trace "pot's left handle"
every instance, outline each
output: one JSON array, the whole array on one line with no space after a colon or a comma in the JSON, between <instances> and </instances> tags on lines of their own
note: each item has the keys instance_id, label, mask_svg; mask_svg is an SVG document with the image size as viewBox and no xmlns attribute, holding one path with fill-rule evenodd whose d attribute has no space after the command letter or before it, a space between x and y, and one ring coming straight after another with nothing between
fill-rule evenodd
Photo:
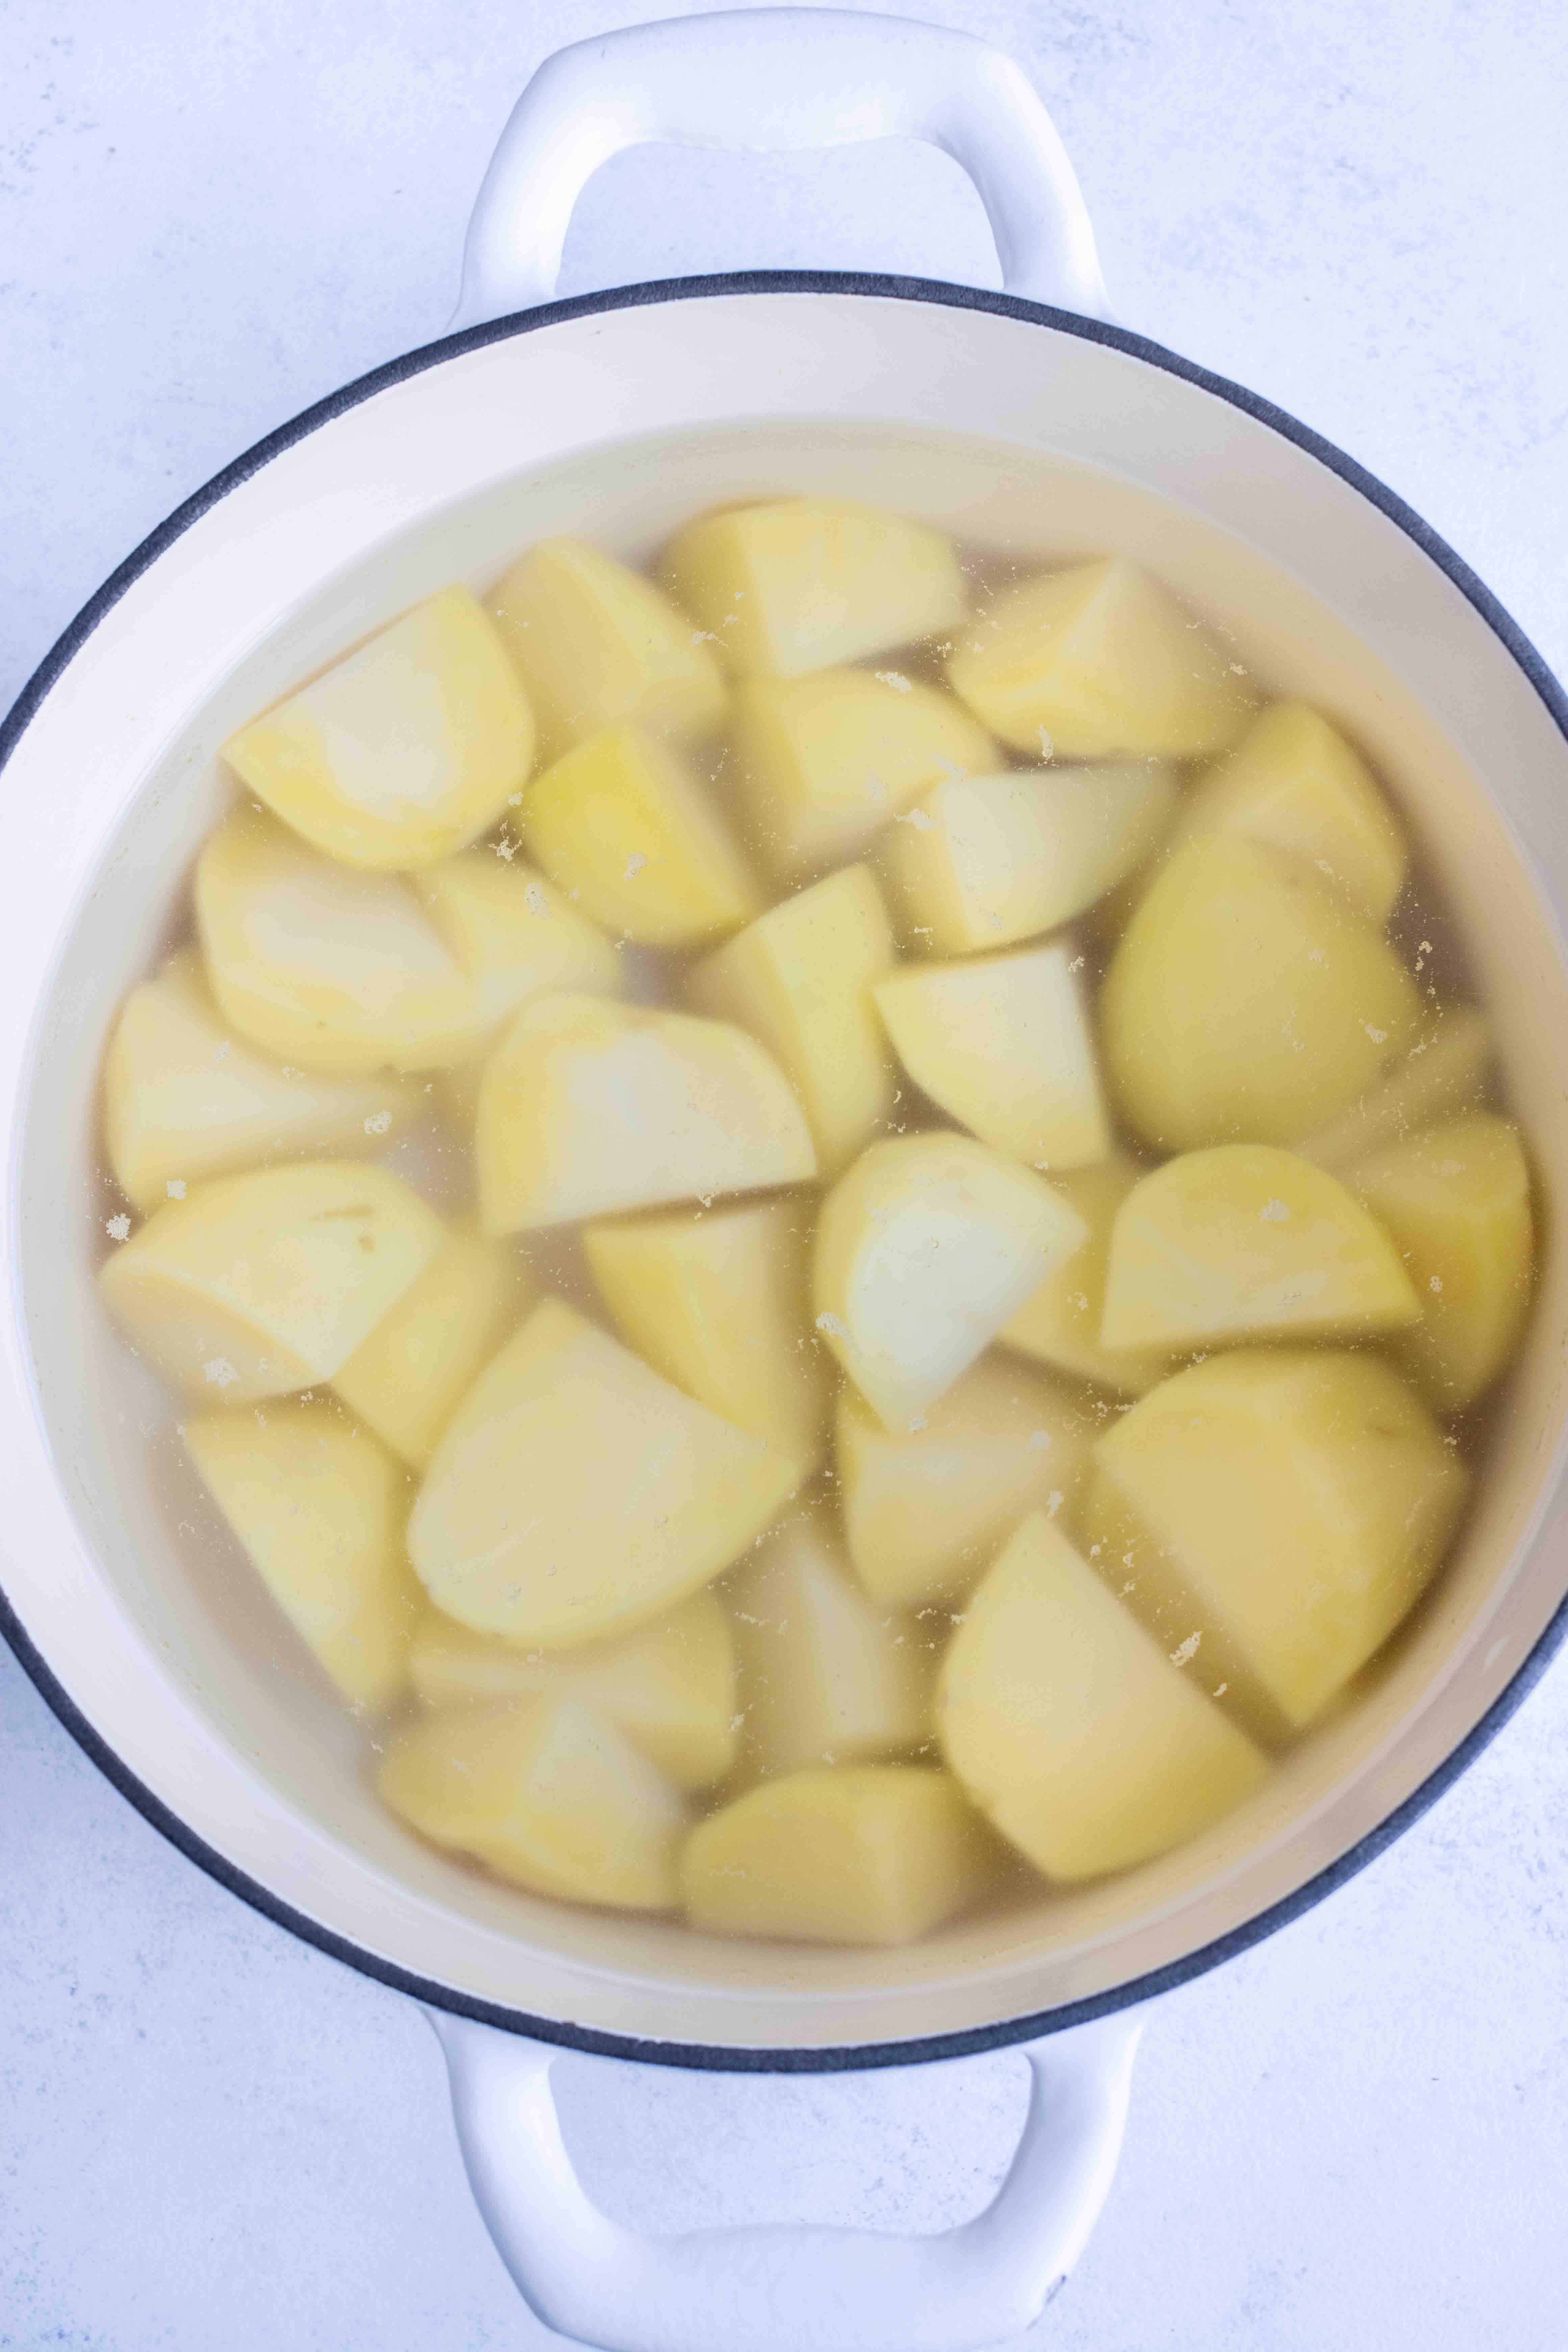
<instances>
[{"instance_id":1,"label":"pot's left handle","mask_svg":"<svg viewBox=\"0 0 1568 2352\"><path fill-rule=\"evenodd\" d=\"M468 227L456 326L471 326L552 299L569 221L582 189L595 169L621 150L652 142L752 152L812 149L906 135L951 153L975 185L990 219L1006 290L1098 318L1108 314L1092 229L1074 171L1040 96L1014 60L970 34L900 17L814 7L776 7L695 16L602 34L556 52L537 69L511 113L486 173Z\"/></svg>"},{"instance_id":2,"label":"pot's left handle","mask_svg":"<svg viewBox=\"0 0 1568 2352\"><path fill-rule=\"evenodd\" d=\"M911 2237L816 2226L751 2227L660 2239L641 2237L611 2221L587 2200L562 2139L550 2079L554 2049L437 2011L428 2011L447 2054L460 2147L478 2204L501 2256L529 2306L558 2333L608 2352L965 2352L1022 2335L1077 2261L1104 2203L1121 2151L1140 2018L1125 2013L1051 2036L1026 2048L1033 2078L1026 2120L1009 2173L990 2206L973 2221L935 2235Z\"/></svg>"}]
</instances>

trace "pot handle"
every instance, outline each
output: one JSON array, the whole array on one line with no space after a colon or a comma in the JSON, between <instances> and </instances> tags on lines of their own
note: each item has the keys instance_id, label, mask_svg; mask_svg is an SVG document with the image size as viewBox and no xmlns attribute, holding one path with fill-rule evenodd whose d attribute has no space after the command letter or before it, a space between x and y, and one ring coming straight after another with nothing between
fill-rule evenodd
<instances>
[{"instance_id":1,"label":"pot handle","mask_svg":"<svg viewBox=\"0 0 1568 2352\"><path fill-rule=\"evenodd\" d=\"M973 2221L942 2233L910 2237L824 2226L756 2226L663 2238L644 2238L612 2222L587 2200L563 2142L549 2076L557 2049L440 2011L426 2011L447 2053L458 2141L475 2197L499 2252L530 2308L557 2333L608 2352L960 2352L1012 2339L1028 2328L1079 2256L1108 2194L1122 2143L1140 2016L1124 2012L1026 2045L1032 2077L1028 2111L1013 2163L992 2204Z\"/></svg>"},{"instance_id":2,"label":"pot handle","mask_svg":"<svg viewBox=\"0 0 1568 2352\"><path fill-rule=\"evenodd\" d=\"M475 325L552 299L571 213L589 176L617 152L649 142L751 152L820 148L907 135L952 154L975 185L989 218L1007 291L1099 318L1109 315L1090 222L1074 171L1044 103L1016 62L965 32L895 16L832 9L777 7L696 16L614 30L561 49L539 66L512 111L484 177L468 226L455 328Z\"/></svg>"}]
</instances>

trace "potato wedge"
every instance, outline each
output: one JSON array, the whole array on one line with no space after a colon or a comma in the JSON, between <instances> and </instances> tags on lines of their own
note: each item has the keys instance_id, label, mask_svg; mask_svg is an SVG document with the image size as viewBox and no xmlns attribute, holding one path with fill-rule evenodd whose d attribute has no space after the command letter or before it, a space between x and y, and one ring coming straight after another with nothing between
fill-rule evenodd
<instances>
[{"instance_id":1,"label":"potato wedge","mask_svg":"<svg viewBox=\"0 0 1568 2352\"><path fill-rule=\"evenodd\" d=\"M1101 1389L1127 1395L1140 1395L1166 1376L1173 1367L1167 1353L1106 1349L1100 1341L1110 1239L1115 1214L1145 1171L1138 1163L1119 1156L1059 1176L1053 1184L1085 1221L1089 1237L1054 1271L1005 1326L999 1336L1004 1345Z\"/></svg>"},{"instance_id":2,"label":"potato wedge","mask_svg":"<svg viewBox=\"0 0 1568 2352\"><path fill-rule=\"evenodd\" d=\"M559 1298L547 1297L479 1377L440 1442L409 1524L410 1558L433 1601L448 1616L477 1630L549 1650L593 1641L661 1615L731 1564L762 1534L800 1481L803 1467L682 1393Z\"/></svg>"},{"instance_id":3,"label":"potato wedge","mask_svg":"<svg viewBox=\"0 0 1568 2352\"><path fill-rule=\"evenodd\" d=\"M1494 1052L1489 1027L1479 1012L1465 1004L1441 1010L1419 1034L1403 1059L1390 1066L1385 1076L1337 1120L1294 1146L1299 1154L1342 1175L1364 1158L1418 1134L1443 1118L1482 1102Z\"/></svg>"},{"instance_id":4,"label":"potato wedge","mask_svg":"<svg viewBox=\"0 0 1568 2352\"><path fill-rule=\"evenodd\" d=\"M489 847L473 850L410 876L410 887L472 992L488 1043L513 1010L538 995L568 991L618 998L627 993L627 971L617 945L567 900L547 878L520 857L503 858Z\"/></svg>"},{"instance_id":5,"label":"potato wedge","mask_svg":"<svg viewBox=\"0 0 1568 2352\"><path fill-rule=\"evenodd\" d=\"M334 1374L332 1388L353 1412L414 1470L425 1471L451 1415L540 1287L531 1269L514 1245L483 1235L468 1222L453 1228L420 1275Z\"/></svg>"}]
</instances>

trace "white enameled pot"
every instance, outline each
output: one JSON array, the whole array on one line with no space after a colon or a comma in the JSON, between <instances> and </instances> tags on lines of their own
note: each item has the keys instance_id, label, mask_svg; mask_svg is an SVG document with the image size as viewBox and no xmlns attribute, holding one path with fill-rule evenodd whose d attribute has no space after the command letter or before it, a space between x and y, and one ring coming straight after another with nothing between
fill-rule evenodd
<instances>
[{"instance_id":1,"label":"white enameled pot","mask_svg":"<svg viewBox=\"0 0 1568 2352\"><path fill-rule=\"evenodd\" d=\"M1083 2244L1116 2163L1139 2003L1266 1933L1372 1856L1456 1773L1525 1691L1563 1626L1564 1223L1568 706L1535 655L1467 569L1377 482L1269 405L1107 322L1090 232L1071 171L1037 96L1014 65L969 37L890 18L785 10L690 19L605 37L552 58L521 99L485 181L467 246L461 331L342 391L238 460L141 547L70 626L7 720L0 904L0 1093L10 1141L4 1341L5 1630L47 1699L123 1792L205 1869L305 1938L425 2001L447 2044L463 2153L489 2223L524 2294L561 2331L633 2352L935 2352L1023 2329ZM1232 633L1248 663L1341 713L1387 774L1460 922L1539 1160L1544 1272L1538 1308L1458 1557L1358 1698L1299 1748L1254 1802L1179 1853L1112 1882L1041 1899L896 1953L781 1950L700 1939L670 1924L579 1913L493 1885L415 1844L368 1795L359 1732L302 1667L182 1467L161 1403L110 1339L93 1297L105 1205L95 1171L95 1073L112 1009L163 937L172 886L223 800L215 749L238 720L416 597L456 574L481 585L528 540L569 528L641 557L697 506L805 487L883 500L1026 557L1115 546L1151 563ZM1013 2174L980 2221L936 2239L776 2229L644 2242L592 2210L556 2131L547 2078L558 2047L716 2068L797 2071L940 2060L1007 2042L1030 2044L1035 2094ZM616 149L650 138L761 150L900 134L946 147L982 192L1008 289L794 272L655 283L563 303L551 300L566 222L588 173Z\"/></svg>"}]
</instances>

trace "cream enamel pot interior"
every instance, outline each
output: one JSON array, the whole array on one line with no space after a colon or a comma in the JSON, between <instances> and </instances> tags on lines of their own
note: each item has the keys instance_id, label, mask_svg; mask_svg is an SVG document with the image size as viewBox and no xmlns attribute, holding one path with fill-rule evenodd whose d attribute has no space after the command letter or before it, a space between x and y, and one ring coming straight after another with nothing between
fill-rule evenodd
<instances>
[{"instance_id":1,"label":"cream enamel pot interior","mask_svg":"<svg viewBox=\"0 0 1568 2352\"><path fill-rule=\"evenodd\" d=\"M447 2043L465 2157L501 2251L533 2304L562 2330L635 2352L940 2347L993 2342L1024 2326L1083 2242L1115 2165L1137 2003L1269 1930L1371 1856L1432 1798L1521 1697L1563 1629L1568 1116L1561 1071L1568 992L1560 918L1568 885L1568 706L1480 583L1398 501L1288 416L1096 316L1102 300L1082 201L1041 106L1016 68L965 37L889 19L780 10L641 28L565 52L535 77L490 167L468 249L465 331L350 386L240 459L147 541L79 615L5 728L6 856L0 866L0 1076L10 1140L5 1344L6 1631L46 1698L125 1794L214 1875L312 1942L426 2002ZM1247 662L1342 714L1387 775L1460 921L1539 1159L1544 1277L1458 1557L1358 1697L1292 1755L1263 1794L1189 1848L1117 1881L1028 1903L899 1953L781 1950L699 1939L670 1925L574 1912L488 1883L415 1844L367 1794L360 1735L303 1666L183 1467L162 1406L105 1329L92 1289L107 1202L94 1171L96 1067L114 1006L164 937L171 887L223 800L216 748L238 720L418 595L456 575L482 585L530 539L573 529L641 558L691 509L731 497L807 488L851 493L949 523L968 541L1047 560L1110 544L1148 562L1233 633ZM650 2245L605 2223L575 2189L548 2102L552 2046L712 2067L837 2068L945 2058L1007 2041L1035 2042L1036 2095L1016 2171L988 2215L945 2238L908 2241L780 2229ZM983 191L1009 280L1003 296L920 281L784 273L660 283L562 303L547 300L574 194L599 160L637 139L795 147L901 131L947 145Z\"/></svg>"}]
</instances>

